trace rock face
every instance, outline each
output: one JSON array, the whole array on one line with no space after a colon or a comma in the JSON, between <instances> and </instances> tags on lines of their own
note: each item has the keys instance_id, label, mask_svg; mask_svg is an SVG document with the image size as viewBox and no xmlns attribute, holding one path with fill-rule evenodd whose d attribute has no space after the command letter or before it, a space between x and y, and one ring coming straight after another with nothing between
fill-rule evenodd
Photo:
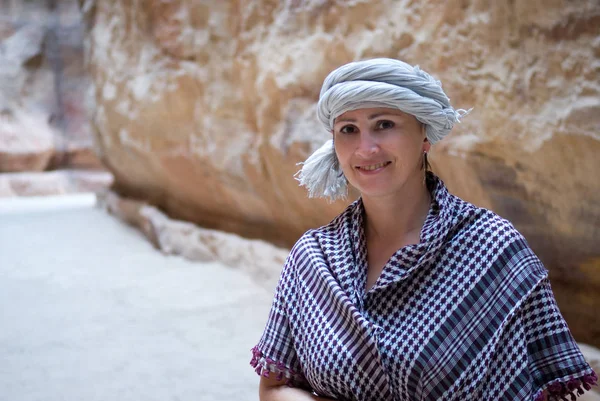
<instances>
[{"instance_id":1,"label":"rock face","mask_svg":"<svg viewBox=\"0 0 600 401\"><path fill-rule=\"evenodd\" d=\"M88 84L83 61L83 26L77 2L73 0L56 2L54 7L49 6L52 2L39 0L27 2L14 1L0 2L0 103L0 173L6 172L41 171L66 168L100 169L101 165L93 150L92 136L84 100Z\"/></svg>"},{"instance_id":2,"label":"rock face","mask_svg":"<svg viewBox=\"0 0 600 401\"><path fill-rule=\"evenodd\" d=\"M192 261L209 262L219 262L231 267L243 270L270 292L274 291L279 278L281 268L289 252L288 248L280 248L264 241L247 239L241 237L237 235L221 231L201 228L189 222L173 220L156 208L141 201L123 198L112 191L107 190L97 193L97 205L131 225L139 229L158 250L167 255L180 255Z\"/></svg>"},{"instance_id":3,"label":"rock face","mask_svg":"<svg viewBox=\"0 0 600 401\"><path fill-rule=\"evenodd\" d=\"M113 175L106 171L86 170L64 169L44 172L28 172L6 173L0 174L0 198L27 196L40 196L57 195L88 192L101 192L110 187L113 181Z\"/></svg>"},{"instance_id":4,"label":"rock face","mask_svg":"<svg viewBox=\"0 0 600 401\"><path fill-rule=\"evenodd\" d=\"M93 124L102 158L116 176L116 189L121 195L145 199L176 218L289 246L307 228L323 224L345 206L308 199L292 178L298 163L330 136L317 125L314 110L322 80L330 70L348 61L379 56L399 58L421 66L441 80L455 107L475 108L454 133L433 148L432 164L454 193L513 221L548 267L560 307L578 340L600 346L600 180L593 177L600 167L600 7L597 0L578 0L489 2L481 0L378 1L234 1L149 0L138 2L119 0L80 1L88 23L87 58L93 81Z\"/></svg>"}]
</instances>

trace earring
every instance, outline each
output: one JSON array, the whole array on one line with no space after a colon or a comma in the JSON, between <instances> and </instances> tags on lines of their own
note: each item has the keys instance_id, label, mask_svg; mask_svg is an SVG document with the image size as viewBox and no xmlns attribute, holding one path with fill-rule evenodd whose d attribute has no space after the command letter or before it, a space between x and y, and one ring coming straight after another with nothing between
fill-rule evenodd
<instances>
[{"instance_id":1,"label":"earring","mask_svg":"<svg viewBox=\"0 0 600 401\"><path fill-rule=\"evenodd\" d=\"M427 157L427 151L424 151L423 154L422 170L424 170L423 180L423 184L426 185L427 185L427 177L429 170L430 172L430 166Z\"/></svg>"}]
</instances>

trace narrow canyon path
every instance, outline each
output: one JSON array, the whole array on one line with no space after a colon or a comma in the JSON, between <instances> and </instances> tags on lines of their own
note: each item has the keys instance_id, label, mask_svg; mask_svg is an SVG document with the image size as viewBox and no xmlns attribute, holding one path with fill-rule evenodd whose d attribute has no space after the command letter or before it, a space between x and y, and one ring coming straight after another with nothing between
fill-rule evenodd
<instances>
[{"instance_id":1,"label":"narrow canyon path","mask_svg":"<svg viewBox=\"0 0 600 401\"><path fill-rule=\"evenodd\" d=\"M93 206L93 200L83 195L61 198L0 200L0 400L21 401L84 400L88 401L147 400L201 400L210 401L257 400L258 377L249 365L250 349L259 338L268 314L272 293L259 286L240 271L215 263L193 263L178 257L164 256L134 229Z\"/></svg>"}]
</instances>

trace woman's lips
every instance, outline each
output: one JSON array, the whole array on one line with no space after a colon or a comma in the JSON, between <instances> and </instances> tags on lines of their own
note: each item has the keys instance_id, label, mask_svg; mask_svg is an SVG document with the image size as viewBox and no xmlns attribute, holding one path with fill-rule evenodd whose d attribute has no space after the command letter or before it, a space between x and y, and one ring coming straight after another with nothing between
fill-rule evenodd
<instances>
[{"instance_id":1,"label":"woman's lips","mask_svg":"<svg viewBox=\"0 0 600 401\"><path fill-rule=\"evenodd\" d=\"M367 173L371 173L379 171L383 169L392 162L387 161L379 163L375 164L364 165L360 166L356 166L356 169L362 172Z\"/></svg>"}]
</instances>

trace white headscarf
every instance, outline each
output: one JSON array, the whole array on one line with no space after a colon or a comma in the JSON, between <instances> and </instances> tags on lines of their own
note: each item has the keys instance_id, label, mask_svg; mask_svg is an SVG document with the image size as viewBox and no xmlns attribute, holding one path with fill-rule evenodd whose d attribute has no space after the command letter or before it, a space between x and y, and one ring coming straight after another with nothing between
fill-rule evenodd
<instances>
[{"instance_id":1,"label":"white headscarf","mask_svg":"<svg viewBox=\"0 0 600 401\"><path fill-rule=\"evenodd\" d=\"M317 110L317 117L329 132L333 131L334 119L348 111L365 108L385 107L398 109L413 116L426 126L426 136L431 144L438 142L450 132L457 121L471 110L456 109L451 108L449 99L442 89L441 83L423 70L398 60L382 58L347 63L333 71L326 77L321 90ZM327 197L333 200L347 197L347 182L339 165L331 139L315 152L304 162L301 170L296 174L301 186L305 186L309 192L309 197Z\"/></svg>"}]
</instances>

